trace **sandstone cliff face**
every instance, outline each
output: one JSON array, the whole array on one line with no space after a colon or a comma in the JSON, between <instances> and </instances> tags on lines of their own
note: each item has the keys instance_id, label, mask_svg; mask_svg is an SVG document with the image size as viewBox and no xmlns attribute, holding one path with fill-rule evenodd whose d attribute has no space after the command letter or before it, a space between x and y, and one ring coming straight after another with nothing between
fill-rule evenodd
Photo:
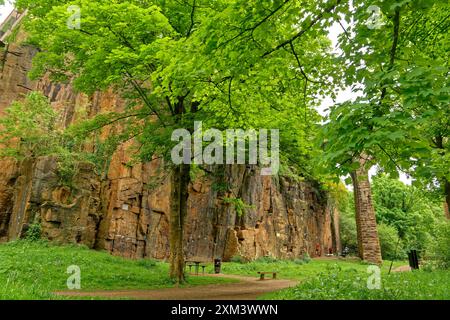
<instances>
[{"instance_id":1,"label":"sandstone cliff face","mask_svg":"<svg viewBox=\"0 0 450 320\"><path fill-rule=\"evenodd\" d=\"M155 186L154 179L162 175L160 159L130 167L128 149L123 145L114 155L106 176L101 177L88 165L82 165L70 188L62 186L59 176L55 159L49 157L20 163L10 160L0 160L0 241L8 241L22 237L30 224L40 223L44 236L53 241L84 244L92 248L107 250L113 254L131 258L151 257L161 259L167 258L169 253L169 235L170 179L164 179ZM217 257L227 260L238 254L250 260L267 255L280 258L290 258L301 257L305 252L315 257L318 244L322 255L330 249L339 250L337 212L329 208L325 197L312 182L297 182L285 177L278 178L261 176L257 167L237 165L209 168L191 184L189 195L189 212L185 234L186 254L188 258L211 259ZM120 111L124 102L112 92L96 93L91 98L75 92L70 85L54 84L45 79L33 82L26 77L36 50L28 46L10 44L4 56L3 67L0 71L0 113L15 99L19 99L30 90L39 90L49 97L54 107L62 112L64 125L74 122L81 107L89 116L113 110ZM226 203L225 198L240 198L250 206L244 215L238 216L232 204Z\"/></svg>"}]
</instances>

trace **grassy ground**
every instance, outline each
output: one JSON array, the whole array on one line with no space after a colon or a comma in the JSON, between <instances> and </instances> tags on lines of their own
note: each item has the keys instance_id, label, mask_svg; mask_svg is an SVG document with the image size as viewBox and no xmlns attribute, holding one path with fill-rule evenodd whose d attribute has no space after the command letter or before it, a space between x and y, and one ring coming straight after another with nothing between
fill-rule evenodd
<instances>
[{"instance_id":1,"label":"grassy ground","mask_svg":"<svg viewBox=\"0 0 450 320\"><path fill-rule=\"evenodd\" d=\"M18 241L12 243L0 245L0 299L52 299L56 297L50 293L59 290L67 290L66 280L71 275L67 273L67 268L72 265L78 265L81 270L81 290L87 290L100 289L104 290L117 289L149 289L173 287L173 283L168 276L168 264L151 260L129 260L112 256L105 252L93 251L81 246L58 246L43 242ZM228 283L234 281L229 279L205 277L189 277L188 285L201 285L215 283Z\"/></svg>"},{"instance_id":2,"label":"grassy ground","mask_svg":"<svg viewBox=\"0 0 450 320\"><path fill-rule=\"evenodd\" d=\"M386 261L381 268L381 290L369 290L367 286L368 278L373 273L368 273L368 265L355 260L347 259L314 259L308 262L300 260L295 261L268 261L261 260L248 263L224 263L223 272L227 274L235 274L256 276L258 271L277 271L280 278L294 279L301 280L300 284L296 287L265 295L260 299L289 300L365 300L369 299L384 300L402 300L437 299L450 300L450 271L435 271L395 272L388 274L390 262ZM393 265L393 269L400 266L409 264L407 262L397 261Z\"/></svg>"}]
</instances>

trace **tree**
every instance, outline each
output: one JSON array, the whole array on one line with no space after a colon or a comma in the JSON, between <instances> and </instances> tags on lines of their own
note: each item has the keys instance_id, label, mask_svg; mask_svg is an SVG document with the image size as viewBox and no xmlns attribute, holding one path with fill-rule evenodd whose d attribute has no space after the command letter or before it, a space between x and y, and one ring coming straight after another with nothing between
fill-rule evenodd
<instances>
[{"instance_id":1,"label":"tree","mask_svg":"<svg viewBox=\"0 0 450 320\"><path fill-rule=\"evenodd\" d=\"M12 157L19 160L27 158L35 158L53 153L62 143L60 138L61 134L57 127L57 121L58 115L52 108L47 98L41 94L36 92L32 92L27 96L23 102L18 101L14 102L5 110L5 114L0 119L0 157Z\"/></svg>"},{"instance_id":2,"label":"tree","mask_svg":"<svg viewBox=\"0 0 450 320\"><path fill-rule=\"evenodd\" d=\"M393 226L387 225L383 223L378 223L377 228L380 240L381 251L383 259L394 260L398 259L400 257L404 257L401 252L399 255L399 241L400 243L399 237L397 231Z\"/></svg>"},{"instance_id":3,"label":"tree","mask_svg":"<svg viewBox=\"0 0 450 320\"><path fill-rule=\"evenodd\" d=\"M58 165L57 172L60 178L60 183L64 185L71 186L73 177L77 172L79 162L92 162L94 155L89 152L85 152L82 141L65 131L61 120L60 113L54 110L48 98L39 92L31 92L21 101L15 101L10 106L5 109L5 113L0 119L0 158L13 159L19 161L27 161L34 164L38 157L54 157Z\"/></svg>"},{"instance_id":4,"label":"tree","mask_svg":"<svg viewBox=\"0 0 450 320\"><path fill-rule=\"evenodd\" d=\"M130 102L124 112L98 116L75 130L79 136L89 136L106 125L117 124L124 126L122 132L123 140L134 138L140 143L138 157L144 162L156 155L166 157L171 149L170 136L174 129L184 128L193 133L195 121L203 120L205 127L229 128L286 128L281 135L281 145L286 147L284 158L291 162L306 162L304 173L314 166L308 163L314 148L313 143L319 117L308 105L314 97L325 92L323 84L332 65L328 55L329 41L325 40L323 24L314 33L304 34L329 15L335 5L320 10L314 1L305 2L305 8L315 13L312 20L304 15L300 32L297 24L299 4L292 4L288 12L289 19L280 19L288 2L273 1L248 3L241 1L133 1L40 1L18 0L17 5L29 8L30 17L27 29L30 35L29 41L41 49L34 60L32 75L36 78L48 72L55 81L73 80L75 87L88 94L111 87L119 90ZM172 167L171 248L171 276L179 282L184 282L183 228L187 210L188 187L190 182L190 165L183 164ZM77 4L81 9L81 23L79 27L68 29L67 22L71 17L68 6ZM298 47L300 37L305 37L311 48ZM267 32L272 32L277 37L267 38Z\"/></svg>"},{"instance_id":5,"label":"tree","mask_svg":"<svg viewBox=\"0 0 450 320\"><path fill-rule=\"evenodd\" d=\"M393 227L400 238L405 249L414 249L424 253L429 248L435 237L435 232L439 223L445 222L445 220L440 203L439 198L416 187L406 185L397 179L393 179L384 174L380 174L373 178L373 196L376 212L377 222Z\"/></svg>"}]
</instances>

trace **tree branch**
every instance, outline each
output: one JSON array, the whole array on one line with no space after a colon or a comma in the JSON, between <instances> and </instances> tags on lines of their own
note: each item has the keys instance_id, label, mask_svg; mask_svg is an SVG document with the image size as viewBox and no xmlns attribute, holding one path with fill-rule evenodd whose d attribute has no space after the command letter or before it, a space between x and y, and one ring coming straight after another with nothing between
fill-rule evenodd
<instances>
[{"instance_id":1,"label":"tree branch","mask_svg":"<svg viewBox=\"0 0 450 320\"><path fill-rule=\"evenodd\" d=\"M301 73L304 78L307 82L318 83L318 84L322 84L322 82L309 79L309 78L304 71L299 58L295 50L294 46L292 42L289 43L292 52L295 57Z\"/></svg>"},{"instance_id":2,"label":"tree branch","mask_svg":"<svg viewBox=\"0 0 450 320\"><path fill-rule=\"evenodd\" d=\"M267 21L285 6L291 0L285 0L282 4L272 11L265 17L260 21L251 27L247 28L243 30L235 36L230 39L219 45L219 48L224 46L248 32L252 32Z\"/></svg>"},{"instance_id":3,"label":"tree branch","mask_svg":"<svg viewBox=\"0 0 450 320\"><path fill-rule=\"evenodd\" d=\"M388 70L389 72L394 67L396 54L399 40L400 22L400 9L398 6L395 11L394 22L394 28L393 43L390 52L390 60ZM382 103L387 93L387 88L385 87L383 88L382 88L380 100L380 104Z\"/></svg>"},{"instance_id":4,"label":"tree branch","mask_svg":"<svg viewBox=\"0 0 450 320\"><path fill-rule=\"evenodd\" d=\"M266 52L262 55L263 58L282 48L291 43L302 36L318 23L318 22L322 20L323 16L328 13L330 13L343 1L341 0L337 0L336 4L333 5L328 8L324 11L317 15L310 23L307 27L303 29L290 39L286 40L278 45L272 49Z\"/></svg>"},{"instance_id":5,"label":"tree branch","mask_svg":"<svg viewBox=\"0 0 450 320\"><path fill-rule=\"evenodd\" d=\"M192 8L190 16L191 23L187 33L186 36L186 38L189 38L190 34L191 35L193 28L195 24L194 17L195 17L196 1L197 0L193 0Z\"/></svg>"}]
</instances>

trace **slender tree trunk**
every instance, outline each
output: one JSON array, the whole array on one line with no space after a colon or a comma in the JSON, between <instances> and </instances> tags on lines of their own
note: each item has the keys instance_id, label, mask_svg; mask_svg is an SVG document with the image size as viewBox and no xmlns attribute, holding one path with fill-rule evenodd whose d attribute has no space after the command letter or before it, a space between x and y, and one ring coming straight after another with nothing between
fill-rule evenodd
<instances>
[{"instance_id":1,"label":"slender tree trunk","mask_svg":"<svg viewBox=\"0 0 450 320\"><path fill-rule=\"evenodd\" d=\"M184 267L185 262L184 257L184 243L183 239L184 231L184 225L188 210L188 189L190 181L190 164L182 164L177 166L172 175L172 196L171 205L170 228L170 249L171 253L170 258L170 277L176 280L179 284L185 282Z\"/></svg>"},{"instance_id":2,"label":"slender tree trunk","mask_svg":"<svg viewBox=\"0 0 450 320\"><path fill-rule=\"evenodd\" d=\"M445 214L448 220L449 218L450 220L450 181L449 181L445 179L445 182L444 187L446 200L444 204Z\"/></svg>"},{"instance_id":3,"label":"slender tree trunk","mask_svg":"<svg viewBox=\"0 0 450 320\"><path fill-rule=\"evenodd\" d=\"M355 203L357 233L359 252L360 257L365 261L376 264L382 264L381 252L377 229L374 207L372 201L371 188L367 168L366 170L363 165L357 170L351 173L353 183Z\"/></svg>"}]
</instances>

